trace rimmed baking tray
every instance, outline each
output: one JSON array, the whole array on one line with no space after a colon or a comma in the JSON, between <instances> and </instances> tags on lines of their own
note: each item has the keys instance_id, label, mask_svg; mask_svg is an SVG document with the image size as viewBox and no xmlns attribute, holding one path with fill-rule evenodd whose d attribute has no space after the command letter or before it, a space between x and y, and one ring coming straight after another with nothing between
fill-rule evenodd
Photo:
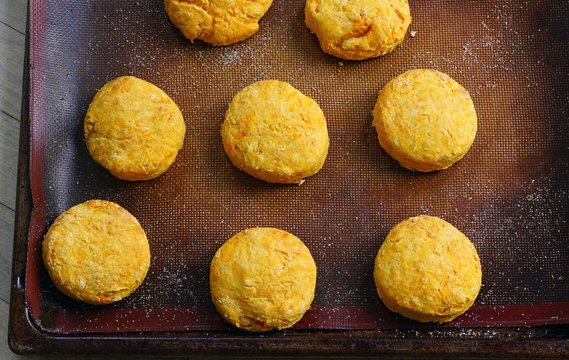
<instances>
[{"instance_id":1,"label":"rimmed baking tray","mask_svg":"<svg viewBox=\"0 0 569 360\"><path fill-rule=\"evenodd\" d=\"M15 351L27 353L60 352L108 352L111 342L117 353L187 354L190 350L196 353L311 355L492 355L561 356L569 354L569 238L569 20L569 3L558 1L410 1L414 20L404 44L383 58L360 62L340 61L321 52L315 37L303 25L303 1L275 1L254 37L233 46L216 48L186 41L169 22L159 1L130 2L31 1L29 11L28 58L21 141L17 231L15 241L9 342ZM289 230L303 239L314 255L319 270L316 300L302 321L289 331L258 335L241 333L222 323L209 300L207 271L212 254L229 236L249 226L272 226ZM470 312L445 326L417 324L386 311L374 292L372 273L373 258L389 229L403 218L425 213L445 218L466 233L478 248L483 266L483 289ZM93 307L68 300L53 288L40 260L41 238L57 214L90 197L116 201L134 214L148 233L153 257L148 279L131 297L113 306ZM229 163L220 144L219 127L226 107L233 94L251 82L269 78L285 80L319 102L327 118L331 141L330 153L323 170L300 186L271 186L240 172ZM412 173L400 167L379 148L370 118L378 90L393 77L411 68L433 68L448 73L471 92L479 117L479 132L473 148L463 160L448 170L429 174ZM172 169L154 181L130 183L115 179L90 159L82 137L82 119L95 90L112 78L127 74L141 77L161 87L179 104L188 126L185 145Z\"/></svg>"}]
</instances>

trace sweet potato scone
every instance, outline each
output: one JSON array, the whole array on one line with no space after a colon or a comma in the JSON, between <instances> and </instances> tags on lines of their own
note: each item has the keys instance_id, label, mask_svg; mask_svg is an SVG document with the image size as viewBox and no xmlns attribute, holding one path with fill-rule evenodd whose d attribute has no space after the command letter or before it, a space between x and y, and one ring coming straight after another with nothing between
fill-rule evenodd
<instances>
[{"instance_id":1,"label":"sweet potato scone","mask_svg":"<svg viewBox=\"0 0 569 360\"><path fill-rule=\"evenodd\" d=\"M253 176L268 182L288 184L299 183L304 179L317 173L322 167L328 154L329 140L325 116L316 101L304 95L287 82L273 80L264 80L248 86L235 95L230 104L221 127L221 135L224 148L230 160L235 166Z\"/></svg>"},{"instance_id":2,"label":"sweet potato scone","mask_svg":"<svg viewBox=\"0 0 569 360\"><path fill-rule=\"evenodd\" d=\"M464 157L473 144L477 131L477 117L474 105L468 91L449 76L436 70L416 69L404 73L391 80L380 92L373 113L373 124L376 129L379 142L382 148L405 168L425 172L446 169Z\"/></svg>"},{"instance_id":3,"label":"sweet potato scone","mask_svg":"<svg viewBox=\"0 0 569 360\"><path fill-rule=\"evenodd\" d=\"M58 289L69 297L91 304L108 304L118 301L131 294L145 279L150 263L150 253L149 244L144 231L135 217L116 203L102 200L91 200L72 207L58 216L46 234L42 243L44 263L53 282Z\"/></svg>"},{"instance_id":4,"label":"sweet potato scone","mask_svg":"<svg viewBox=\"0 0 569 360\"><path fill-rule=\"evenodd\" d=\"M163 91L149 82L132 76L122 76L107 83L97 92L88 109L84 122L84 134L89 152L94 160L120 179L133 181L152 179L164 173L172 164L183 145L186 128L182 113L172 99Z\"/></svg>"},{"instance_id":5,"label":"sweet potato scone","mask_svg":"<svg viewBox=\"0 0 569 360\"><path fill-rule=\"evenodd\" d=\"M182 33L185 37L192 41L198 39L214 45L229 45L247 39L259 30L259 21L271 6L273 0L164 0L164 6L167 14L172 22Z\"/></svg>"},{"instance_id":6,"label":"sweet potato scone","mask_svg":"<svg viewBox=\"0 0 569 360\"><path fill-rule=\"evenodd\" d=\"M410 9L407 0L306 0L305 13L305 21L308 28L318 37L322 50L331 55L348 60L362 60L377 57L391 52L398 45L402 43L411 21Z\"/></svg>"},{"instance_id":7,"label":"sweet potato scone","mask_svg":"<svg viewBox=\"0 0 569 360\"><path fill-rule=\"evenodd\" d=\"M301 319L310 306L314 298L316 282L316 266L309 250L299 238L285 231L272 228L250 228L235 235L224 243L215 254L210 267L210 284L212 300L220 314L230 323L237 327L248 331L259 332L289 328Z\"/></svg>"},{"instance_id":8,"label":"sweet potato scone","mask_svg":"<svg viewBox=\"0 0 569 360\"><path fill-rule=\"evenodd\" d=\"M465 312L472 306L480 290L482 277L481 266L478 254L474 246L468 238L451 224L437 217L423 215L408 219L395 226L389 233L381 246L375 259L374 276L378 294L385 305L391 310L412 319L423 322L449 322Z\"/></svg>"}]
</instances>

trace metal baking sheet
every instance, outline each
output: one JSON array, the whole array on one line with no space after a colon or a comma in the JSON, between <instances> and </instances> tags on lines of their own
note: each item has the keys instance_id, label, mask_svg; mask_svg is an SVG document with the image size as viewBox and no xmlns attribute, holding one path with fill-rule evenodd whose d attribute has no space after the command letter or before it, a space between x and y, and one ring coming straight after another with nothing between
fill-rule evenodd
<instances>
[{"instance_id":1,"label":"metal baking sheet","mask_svg":"<svg viewBox=\"0 0 569 360\"><path fill-rule=\"evenodd\" d=\"M516 327L536 326L565 331L569 318L569 240L569 120L569 23L569 3L561 1L410 1L413 21L404 43L388 56L361 62L340 61L321 52L316 39L304 26L303 1L275 1L254 37L235 45L220 48L187 41L169 22L160 1L114 2L30 1L28 106L29 137L24 140L30 163L23 165L20 226L15 248L14 299L25 302L25 319L13 319L13 324L27 324L43 342L88 336L103 341L109 336L134 333L153 339L170 334L193 341L198 337L243 336L221 321L209 299L208 266L215 251L230 235L250 226L274 226L298 235L311 250L318 267L317 293L313 307L292 331L301 339L319 338L314 331L331 331L342 339L373 331L398 340L397 331L436 331L454 338L469 328L477 338L494 338L482 329L494 329L496 337ZM373 259L388 230L402 219L420 214L438 215L461 229L477 246L483 266L483 288L470 312L448 325L423 325L394 315L381 304L375 292L372 275ZM40 244L43 235L58 213L92 197L115 201L134 214L148 233L152 254L151 269L145 282L132 296L114 305L101 307L83 305L63 297L52 285L41 262ZM287 81L320 103L327 118L331 142L330 152L323 170L300 186L269 185L232 167L222 149L218 130L228 103L236 92L253 82L269 78ZM463 160L446 171L424 174L406 171L380 149L370 118L378 91L393 77L412 68L434 68L450 75L470 91L479 116L479 133L472 149ZM126 182L114 178L90 158L82 137L82 120L91 98L105 82L127 73L148 80L165 90L182 109L188 128L185 145L172 168L159 178L145 182ZM283 334L271 334L272 340L279 342Z\"/></svg>"}]
</instances>

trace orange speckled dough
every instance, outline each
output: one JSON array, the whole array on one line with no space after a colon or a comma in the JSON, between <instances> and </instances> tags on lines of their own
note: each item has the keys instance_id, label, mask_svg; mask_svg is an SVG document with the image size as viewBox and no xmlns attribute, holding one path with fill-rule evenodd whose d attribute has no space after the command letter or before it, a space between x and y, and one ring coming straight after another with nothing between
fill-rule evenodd
<instances>
[{"instance_id":1,"label":"orange speckled dough","mask_svg":"<svg viewBox=\"0 0 569 360\"><path fill-rule=\"evenodd\" d=\"M218 311L228 322L241 329L253 332L263 332L272 330L289 328L301 319L310 306L314 298L316 283L316 266L308 248L295 236L285 231L272 228L250 228L235 235L224 243L215 254L210 267L210 285L212 300Z\"/></svg>"},{"instance_id":2,"label":"orange speckled dough","mask_svg":"<svg viewBox=\"0 0 569 360\"><path fill-rule=\"evenodd\" d=\"M185 37L192 41L198 39L217 46L228 45L239 42L248 38L257 32L259 28L259 21L271 6L273 0L165 0L164 4L166 12L172 22L182 33Z\"/></svg>"},{"instance_id":3,"label":"orange speckled dough","mask_svg":"<svg viewBox=\"0 0 569 360\"><path fill-rule=\"evenodd\" d=\"M72 298L86 303L98 305L108 304L118 301L131 294L145 279L150 263L150 250L146 235L136 218L123 208L112 202L100 200L90 200L72 207L58 216L46 234L42 243L44 263L53 282L60 291Z\"/></svg>"},{"instance_id":4,"label":"orange speckled dough","mask_svg":"<svg viewBox=\"0 0 569 360\"><path fill-rule=\"evenodd\" d=\"M386 306L392 311L421 322L449 322L465 312L472 306L480 290L482 276L480 260L475 247L465 235L449 223L439 218L425 215L411 218L400 223L391 230L380 248L375 260L374 273L375 282L379 296Z\"/></svg>"},{"instance_id":5,"label":"orange speckled dough","mask_svg":"<svg viewBox=\"0 0 569 360\"><path fill-rule=\"evenodd\" d=\"M410 9L407 0L306 0L305 13L305 21L308 28L318 37L322 50L331 55L348 60L362 60L377 57L393 51L396 46L402 43L411 21Z\"/></svg>"},{"instance_id":6,"label":"orange speckled dough","mask_svg":"<svg viewBox=\"0 0 569 360\"><path fill-rule=\"evenodd\" d=\"M253 176L268 182L288 184L299 183L307 177L314 175L321 169L327 157L329 142L326 120L320 107L313 99L304 95L287 82L273 80L264 80L248 86L235 95L230 104L221 127L221 135L224 148L229 158L235 166Z\"/></svg>"},{"instance_id":7,"label":"orange speckled dough","mask_svg":"<svg viewBox=\"0 0 569 360\"><path fill-rule=\"evenodd\" d=\"M149 82L132 76L123 76L108 82L97 92L88 109L84 122L84 134L89 152L95 161L108 170L117 178L133 181L152 179L162 174L172 165L184 143L186 128L182 113L172 99L163 91Z\"/></svg>"},{"instance_id":8,"label":"orange speckled dough","mask_svg":"<svg viewBox=\"0 0 569 360\"><path fill-rule=\"evenodd\" d=\"M373 125L376 129L381 147L404 167L413 170L427 172L446 169L464 157L471 147L475 139L477 131L477 115L470 95L464 88L449 76L436 70L416 69L404 73L391 80L380 92L373 113Z\"/></svg>"}]
</instances>

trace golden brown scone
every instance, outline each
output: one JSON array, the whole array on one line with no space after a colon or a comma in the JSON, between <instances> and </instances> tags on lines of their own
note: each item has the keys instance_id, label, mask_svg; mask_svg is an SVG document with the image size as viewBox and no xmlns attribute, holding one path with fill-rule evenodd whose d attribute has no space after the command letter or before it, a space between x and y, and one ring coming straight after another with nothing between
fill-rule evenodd
<instances>
[{"instance_id":1,"label":"golden brown scone","mask_svg":"<svg viewBox=\"0 0 569 360\"><path fill-rule=\"evenodd\" d=\"M155 85L132 76L123 76L108 82L97 92L88 109L84 123L84 134L89 152L94 159L118 178L131 181L152 179L164 173L172 164L183 145L186 128L182 113L170 97Z\"/></svg>"},{"instance_id":2,"label":"golden brown scone","mask_svg":"<svg viewBox=\"0 0 569 360\"><path fill-rule=\"evenodd\" d=\"M118 301L131 294L143 282L149 268L150 256L149 244L144 231L135 217L116 203L100 200L90 200L72 207L58 216L46 234L42 243L44 263L53 282L58 289L69 297L91 304L108 304Z\"/></svg>"},{"instance_id":3,"label":"golden brown scone","mask_svg":"<svg viewBox=\"0 0 569 360\"><path fill-rule=\"evenodd\" d=\"M445 169L464 157L473 144L477 131L477 115L470 95L461 85L445 74L434 70L416 69L400 75L392 80L380 91L373 114L373 124L377 131L379 142L382 148L405 168L426 172Z\"/></svg>"},{"instance_id":4,"label":"golden brown scone","mask_svg":"<svg viewBox=\"0 0 569 360\"><path fill-rule=\"evenodd\" d=\"M316 265L308 249L299 238L285 231L272 228L250 228L235 235L219 248L212 261L210 268L210 285L212 300L218 311L228 322L241 329L253 332L260 332L288 328L298 322L309 308L314 298L316 282Z\"/></svg>"},{"instance_id":5,"label":"golden brown scone","mask_svg":"<svg viewBox=\"0 0 569 360\"><path fill-rule=\"evenodd\" d=\"M468 238L451 224L439 218L430 216L417 216L404 221L394 227L384 241L375 259L374 274L375 282L379 296L386 306L391 310L412 319L423 322L449 322L462 314L472 306L480 290L482 277L480 260L475 248Z\"/></svg>"},{"instance_id":6,"label":"golden brown scone","mask_svg":"<svg viewBox=\"0 0 569 360\"><path fill-rule=\"evenodd\" d=\"M318 37L322 51L337 57L348 60L362 60L376 57L387 54L403 41L411 20L410 10L407 0L306 0L305 13L305 20L307 27Z\"/></svg>"},{"instance_id":7,"label":"golden brown scone","mask_svg":"<svg viewBox=\"0 0 569 360\"><path fill-rule=\"evenodd\" d=\"M221 127L221 136L225 151L234 165L249 174L267 182L289 184L301 182L304 178L314 175L322 168L328 153L329 141L326 120L320 107L314 100L306 96L286 82L274 80L264 80L248 86L235 95L230 104Z\"/></svg>"},{"instance_id":8,"label":"golden brown scone","mask_svg":"<svg viewBox=\"0 0 569 360\"><path fill-rule=\"evenodd\" d=\"M257 32L259 28L258 22L271 6L273 0L165 0L164 4L166 12L172 22L182 33L185 37L192 41L198 39L217 46L233 44L248 38Z\"/></svg>"}]
</instances>

